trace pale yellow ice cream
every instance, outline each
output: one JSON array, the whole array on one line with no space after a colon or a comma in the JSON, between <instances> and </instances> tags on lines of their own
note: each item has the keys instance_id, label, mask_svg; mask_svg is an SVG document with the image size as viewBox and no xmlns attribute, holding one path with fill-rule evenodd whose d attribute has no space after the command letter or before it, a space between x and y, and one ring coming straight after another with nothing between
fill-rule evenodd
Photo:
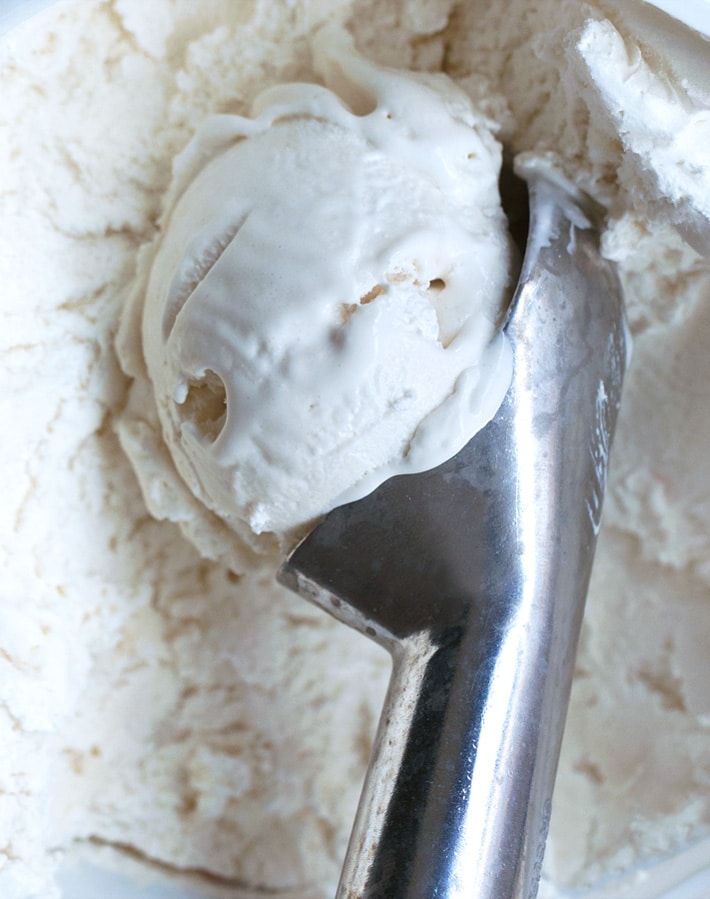
<instances>
[{"instance_id":1,"label":"pale yellow ice cream","mask_svg":"<svg viewBox=\"0 0 710 899\"><path fill-rule=\"evenodd\" d=\"M293 83L272 87L255 98L251 118L224 114L210 118L177 159L156 245L146 249L121 325L117 347L125 370L138 382L118 432L149 498L156 478L170 477L154 463L166 444L192 508L194 496L249 545L263 545L266 531L287 540L334 506L362 497L393 475L429 469L452 457L496 412L511 380L511 352L498 327L511 292L511 244L497 191L502 149L466 94L445 76L378 68L357 52L347 32L333 26L321 29L312 40L314 71L326 84ZM190 534L209 554L212 541L194 526Z\"/></svg>"},{"instance_id":2,"label":"pale yellow ice cream","mask_svg":"<svg viewBox=\"0 0 710 899\"><path fill-rule=\"evenodd\" d=\"M710 836L710 692L706 689L710 652L710 386L710 271L699 250L707 233L708 97L701 81L677 70L618 13L615 4L515 0L509 4L415 0L314 2L151 0L65 3L2 39L0 50L0 347L4 384L0 399L4 492L0 515L0 895L10 899L53 898L57 850L80 844L127 846L149 863L205 872L233 884L291 891L290 895L332 895L387 677L388 662L375 648L273 584L275 557L259 566L231 529L190 501L164 447L157 445L149 494L144 495L115 432L127 405L129 384L118 363L113 343L141 250L162 234L161 216L174 162L209 115L248 115L255 96L273 84L317 80L310 37L327 21L342 20L367 59L403 70L446 71L511 151L555 151L570 174L609 209L604 249L619 261L634 340L556 794L543 890L592 883ZM197 520L211 542L203 558L186 538Z\"/></svg>"}]
</instances>

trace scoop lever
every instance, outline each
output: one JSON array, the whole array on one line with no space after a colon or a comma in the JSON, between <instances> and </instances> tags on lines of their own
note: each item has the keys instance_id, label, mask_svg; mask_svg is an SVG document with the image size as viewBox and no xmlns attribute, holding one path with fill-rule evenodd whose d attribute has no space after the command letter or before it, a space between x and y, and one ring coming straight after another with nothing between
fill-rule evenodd
<instances>
[{"instance_id":1,"label":"scoop lever","mask_svg":"<svg viewBox=\"0 0 710 899\"><path fill-rule=\"evenodd\" d=\"M532 165L527 172L531 214L527 248L519 283L505 327L514 349L514 379L497 416L450 461L429 472L393 478L365 499L332 511L294 551L278 575L282 582L386 647L393 657L393 672L337 894L344 899L535 899L550 815L552 792L582 616L599 525L611 441L618 410L627 353L621 289L614 268L600 256L598 230L591 201L556 177Z\"/></svg>"}]
</instances>

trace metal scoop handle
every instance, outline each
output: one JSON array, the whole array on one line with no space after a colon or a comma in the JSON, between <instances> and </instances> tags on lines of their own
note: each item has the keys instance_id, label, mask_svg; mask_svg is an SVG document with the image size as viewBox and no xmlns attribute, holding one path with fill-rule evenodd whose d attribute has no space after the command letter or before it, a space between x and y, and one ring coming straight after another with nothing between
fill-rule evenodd
<instances>
[{"instance_id":1,"label":"metal scoop handle","mask_svg":"<svg viewBox=\"0 0 710 899\"><path fill-rule=\"evenodd\" d=\"M282 581L391 650L394 669L338 892L341 899L535 899L551 809L551 798L581 621L601 512L610 443L617 414L626 354L621 292L614 269L601 258L590 212L572 189L533 169L528 173L531 219L526 258L506 329L514 348L514 380L498 415L455 458L431 472L392 479L366 499L332 512L293 553L281 572Z\"/></svg>"}]
</instances>

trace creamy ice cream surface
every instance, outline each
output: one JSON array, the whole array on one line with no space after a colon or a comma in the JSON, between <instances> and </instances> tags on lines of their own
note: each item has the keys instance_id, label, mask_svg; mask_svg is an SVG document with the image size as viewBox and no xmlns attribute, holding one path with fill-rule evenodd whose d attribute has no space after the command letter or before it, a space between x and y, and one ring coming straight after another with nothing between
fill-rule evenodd
<instances>
[{"instance_id":1,"label":"creamy ice cream surface","mask_svg":"<svg viewBox=\"0 0 710 899\"><path fill-rule=\"evenodd\" d=\"M165 230L129 305L119 344L128 371L151 382L163 431L144 430L146 384L135 404L137 427L128 414L122 426L123 441L140 472L151 445L164 439L188 490L238 534L289 533L344 501L361 497L390 475L433 467L451 457L494 414L510 382L510 351L497 329L509 285L510 251L498 190L501 149L467 95L444 76L379 69L357 54L344 31L331 26L318 33L313 42L315 71L327 84L279 84L255 98L252 118L222 115L208 121L178 160L164 218ZM147 373L136 357L140 329ZM157 467L142 474L147 496Z\"/></svg>"},{"instance_id":2,"label":"creamy ice cream surface","mask_svg":"<svg viewBox=\"0 0 710 899\"><path fill-rule=\"evenodd\" d=\"M61 3L3 37L0 43L0 296L4 496L0 512L0 896L56 898L55 867L71 846L116 847L152 866L204 875L234 891L281 890L292 896L332 896L388 674L381 651L274 584L279 542L269 533L300 525L392 463L416 466L418 438L451 435L486 417L480 391L508 265L495 184L501 140L511 152L549 153L608 210L604 251L619 262L634 340L555 798L542 895L582 889L710 837L709 785L710 551L710 271L703 251L708 233L708 91L634 22L635 4L467 0L328 2L85 0ZM432 410L449 408L449 428L417 429ZM245 382L256 383L261 420L247 405ZM315 382L322 386L315 409L303 401ZM302 191L313 214L297 226ZM225 484L234 487L234 507L220 506ZM370 441L387 409L392 425ZM340 379L322 377L340 359ZM653 895L641 879L632 897ZM355 47L338 44L344 27Z\"/></svg>"}]
</instances>

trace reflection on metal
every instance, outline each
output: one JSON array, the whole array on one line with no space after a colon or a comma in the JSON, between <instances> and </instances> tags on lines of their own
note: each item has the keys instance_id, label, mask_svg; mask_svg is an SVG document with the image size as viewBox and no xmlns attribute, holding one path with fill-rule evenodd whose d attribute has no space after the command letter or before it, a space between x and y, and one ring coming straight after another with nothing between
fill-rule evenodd
<instances>
[{"instance_id":1,"label":"reflection on metal","mask_svg":"<svg viewBox=\"0 0 710 899\"><path fill-rule=\"evenodd\" d=\"M520 282L505 327L515 350L513 385L497 415L457 456L433 471L391 479L368 498L333 511L292 554L279 575L283 582L388 648L394 659L393 674L338 891L339 899L532 899L536 894L550 812L550 801L599 520L610 444L618 408L627 352L620 287L614 269L600 257L593 210L573 191L533 167L528 173L531 212L530 229Z\"/></svg>"}]
</instances>

